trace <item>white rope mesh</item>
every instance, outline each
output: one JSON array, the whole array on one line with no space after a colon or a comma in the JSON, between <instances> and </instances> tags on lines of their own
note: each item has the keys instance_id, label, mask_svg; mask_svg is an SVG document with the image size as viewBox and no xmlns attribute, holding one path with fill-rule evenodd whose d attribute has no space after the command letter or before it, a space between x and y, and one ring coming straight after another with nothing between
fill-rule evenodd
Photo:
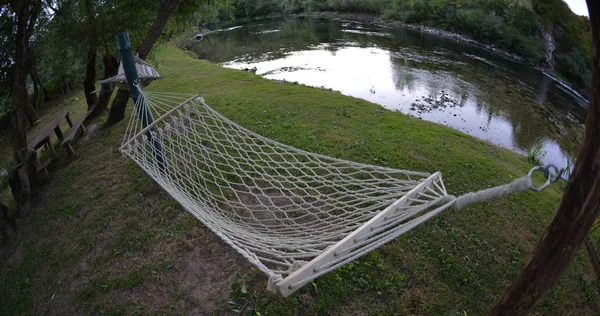
<instances>
[{"instance_id":1,"label":"white rope mesh","mask_svg":"<svg viewBox=\"0 0 600 316\"><path fill-rule=\"evenodd\" d=\"M289 275L312 260L310 275L299 276L286 286L292 291L313 279L363 255L415 227L453 204L456 198L447 194L440 175L387 168L346 161L304 151L267 139L232 122L209 107L201 97L170 93L141 92L130 119L121 150L138 164L162 187L185 208L221 238L269 276L269 289L277 290L283 275ZM351 243L343 243L348 235L355 236ZM155 118L154 122L144 129L143 122L150 123ZM332 259L322 260L329 252Z\"/></svg>"}]
</instances>

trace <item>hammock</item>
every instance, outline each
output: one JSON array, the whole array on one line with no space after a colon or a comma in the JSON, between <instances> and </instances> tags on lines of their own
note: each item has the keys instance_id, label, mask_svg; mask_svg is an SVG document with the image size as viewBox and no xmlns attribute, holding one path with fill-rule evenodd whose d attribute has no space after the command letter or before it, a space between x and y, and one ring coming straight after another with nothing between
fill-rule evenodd
<instances>
[{"instance_id":1,"label":"hammock","mask_svg":"<svg viewBox=\"0 0 600 316\"><path fill-rule=\"evenodd\" d=\"M136 104L120 150L132 159L142 168L167 192L207 227L269 277L267 289L287 297L308 282L362 256L405 233L451 206L460 208L467 204L533 188L530 174L509 184L457 197L448 194L439 171L433 174L382 167L342 160L300 150L263 137L232 122L209 107L201 97L170 93L141 92ZM151 123L145 128L141 122Z\"/></svg>"}]
</instances>

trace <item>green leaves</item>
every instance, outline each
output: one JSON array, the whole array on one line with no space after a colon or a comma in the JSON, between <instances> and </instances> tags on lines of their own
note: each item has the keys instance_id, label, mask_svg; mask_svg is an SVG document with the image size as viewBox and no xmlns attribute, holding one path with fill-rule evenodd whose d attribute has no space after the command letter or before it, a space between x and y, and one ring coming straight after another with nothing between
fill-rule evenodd
<instances>
[{"instance_id":1,"label":"green leaves","mask_svg":"<svg viewBox=\"0 0 600 316\"><path fill-rule=\"evenodd\" d=\"M268 308L270 301L267 297L260 297L255 293L250 291L243 276L237 273L236 277L241 281L231 284L231 294L232 300L227 303L232 307L232 312L237 313L237 315L252 315L259 316L268 314Z\"/></svg>"}]
</instances>

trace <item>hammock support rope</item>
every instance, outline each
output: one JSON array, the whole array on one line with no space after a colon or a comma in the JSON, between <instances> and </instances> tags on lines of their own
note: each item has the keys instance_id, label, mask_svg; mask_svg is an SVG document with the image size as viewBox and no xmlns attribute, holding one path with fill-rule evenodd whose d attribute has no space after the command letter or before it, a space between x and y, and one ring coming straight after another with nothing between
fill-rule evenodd
<instances>
[{"instance_id":1,"label":"hammock support rope","mask_svg":"<svg viewBox=\"0 0 600 316\"><path fill-rule=\"evenodd\" d=\"M363 164L334 158L308 152L268 139L236 124L209 107L201 97L172 93L144 92L138 87L140 94L135 104L121 148L122 153L131 158L190 213L264 273L269 279L267 288L286 297L314 279L360 257L405 233L450 207L461 208L469 204L534 188L531 179L535 168L527 175L508 184L456 197L447 193L440 171L432 174ZM140 112L153 117L154 121L146 126L144 117L135 119Z\"/></svg>"}]
</instances>

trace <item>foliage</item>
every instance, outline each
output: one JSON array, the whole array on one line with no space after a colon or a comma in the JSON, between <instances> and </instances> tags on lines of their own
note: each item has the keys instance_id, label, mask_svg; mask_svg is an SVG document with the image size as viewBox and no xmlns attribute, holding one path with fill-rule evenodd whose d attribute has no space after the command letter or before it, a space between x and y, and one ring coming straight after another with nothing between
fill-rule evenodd
<instances>
[{"instance_id":1,"label":"foliage","mask_svg":"<svg viewBox=\"0 0 600 316\"><path fill-rule=\"evenodd\" d=\"M231 307L233 312L239 315L243 314L261 316L259 315L267 314L269 302L269 299L265 297L261 298L257 295L255 291L251 291L243 277L239 273L235 276L241 281L231 284L231 296L232 300L228 302Z\"/></svg>"},{"instance_id":2,"label":"foliage","mask_svg":"<svg viewBox=\"0 0 600 316\"><path fill-rule=\"evenodd\" d=\"M588 18L583 16L577 16L569 9L567 4L561 0L533 0L533 7L544 27L546 31L552 35L556 45L554 53L554 58L556 62L556 71L572 84L575 88L583 92L587 97L591 90L591 63L592 59L591 52L591 26Z\"/></svg>"},{"instance_id":3,"label":"foliage","mask_svg":"<svg viewBox=\"0 0 600 316\"><path fill-rule=\"evenodd\" d=\"M591 91L591 71L584 57L576 47L574 47L569 51L556 54L556 69L570 81L575 87L587 92Z\"/></svg>"}]
</instances>

